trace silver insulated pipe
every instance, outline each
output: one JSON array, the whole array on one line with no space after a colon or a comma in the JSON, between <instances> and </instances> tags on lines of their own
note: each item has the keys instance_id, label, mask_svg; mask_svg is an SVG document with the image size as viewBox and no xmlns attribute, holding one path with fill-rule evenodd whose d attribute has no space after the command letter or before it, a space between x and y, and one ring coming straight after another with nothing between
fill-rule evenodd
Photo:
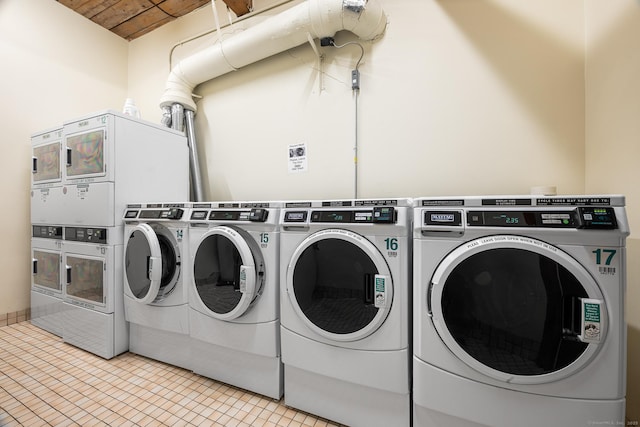
<instances>
[{"instance_id":1,"label":"silver insulated pipe","mask_svg":"<svg viewBox=\"0 0 640 427\"><path fill-rule=\"evenodd\" d=\"M194 118L195 114L192 110L185 110L184 115L185 121L185 128L187 140L189 146L191 179L192 197L194 202L203 201L204 199L199 163L196 139Z\"/></svg>"}]
</instances>

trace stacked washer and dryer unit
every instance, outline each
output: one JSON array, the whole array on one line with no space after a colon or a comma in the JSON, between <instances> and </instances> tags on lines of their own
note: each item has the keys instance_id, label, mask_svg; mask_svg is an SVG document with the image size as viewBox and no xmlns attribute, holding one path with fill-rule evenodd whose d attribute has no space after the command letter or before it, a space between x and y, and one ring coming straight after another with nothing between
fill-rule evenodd
<instances>
[{"instance_id":1,"label":"stacked washer and dryer unit","mask_svg":"<svg viewBox=\"0 0 640 427\"><path fill-rule=\"evenodd\" d=\"M625 239L629 232L623 196L564 196L543 197L517 196L500 198L492 197L430 198L417 199L414 214L414 291L413 422L415 427L478 426L581 426L625 423L626 359L625 293L626 283Z\"/></svg>"},{"instance_id":2,"label":"stacked washer and dryer unit","mask_svg":"<svg viewBox=\"0 0 640 427\"><path fill-rule=\"evenodd\" d=\"M56 222L48 205L41 204L34 200L31 210L32 236L31 243L32 272L31 285L31 322L35 325L56 335L62 337L62 315L64 295L64 289L62 281L62 258L63 222ZM46 200L50 193L61 193L62 183L62 128L35 133L31 138L32 150L32 162L31 196Z\"/></svg>"},{"instance_id":3,"label":"stacked washer and dryer unit","mask_svg":"<svg viewBox=\"0 0 640 427\"><path fill-rule=\"evenodd\" d=\"M110 358L128 349L129 341L123 306L123 234L122 215L127 201L148 197L164 200L184 199L188 194L188 150L185 137L180 133L111 111L104 111L65 122L61 130L33 135L33 178L31 216L34 237L32 241L33 263L32 308L35 324L52 323L50 330L61 335L64 341L106 358ZM56 308L43 309L44 305Z\"/></svg>"}]
</instances>

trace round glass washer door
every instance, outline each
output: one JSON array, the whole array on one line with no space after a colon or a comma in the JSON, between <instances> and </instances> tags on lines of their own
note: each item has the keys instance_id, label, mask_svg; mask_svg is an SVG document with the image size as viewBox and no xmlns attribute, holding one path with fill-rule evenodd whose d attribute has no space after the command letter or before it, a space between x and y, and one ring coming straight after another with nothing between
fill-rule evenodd
<instances>
[{"instance_id":1,"label":"round glass washer door","mask_svg":"<svg viewBox=\"0 0 640 427\"><path fill-rule=\"evenodd\" d=\"M607 327L607 311L601 291L592 276L574 259L562 250L539 240L517 236L491 236L465 243L446 256L435 271L427 297L427 304L431 309L433 323L442 340L453 353L466 364L489 377L508 383L532 384L547 383L568 377L586 365L596 354L606 337Z\"/></svg>"},{"instance_id":2,"label":"round glass washer door","mask_svg":"<svg viewBox=\"0 0 640 427\"><path fill-rule=\"evenodd\" d=\"M369 240L351 231L339 229L328 229L310 235L297 247L288 265L286 281L287 293L296 313L312 331L328 339L342 342L359 340L368 336L378 329L385 321L392 307L393 295L393 284L388 266L382 254Z\"/></svg>"},{"instance_id":3,"label":"round glass washer door","mask_svg":"<svg viewBox=\"0 0 640 427\"><path fill-rule=\"evenodd\" d=\"M261 292L264 279L264 263L258 248L250 249L253 241L251 236L241 230L226 226L219 226L207 231L201 238L194 256L193 274L196 292L198 297L208 310L208 314L215 318L222 320L232 320L238 318L248 311Z\"/></svg>"},{"instance_id":4,"label":"round glass washer door","mask_svg":"<svg viewBox=\"0 0 640 427\"><path fill-rule=\"evenodd\" d=\"M165 298L174 290L179 278L181 261L178 247L170 232L163 227L154 227L143 223L135 226L129 233L126 243L124 262L124 267L127 280L127 285L132 296L141 303L148 304L161 301Z\"/></svg>"}]
</instances>

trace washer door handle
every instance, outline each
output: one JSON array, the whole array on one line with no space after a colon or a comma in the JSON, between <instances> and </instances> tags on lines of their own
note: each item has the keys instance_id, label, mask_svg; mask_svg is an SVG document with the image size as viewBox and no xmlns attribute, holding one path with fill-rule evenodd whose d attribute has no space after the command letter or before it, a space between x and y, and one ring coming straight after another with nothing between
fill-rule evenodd
<instances>
[{"instance_id":1,"label":"washer door handle","mask_svg":"<svg viewBox=\"0 0 640 427\"><path fill-rule=\"evenodd\" d=\"M364 293L363 291L364 299L364 305L370 305L374 304L374 292L375 284L374 275L369 273L365 273L364 278Z\"/></svg>"},{"instance_id":2,"label":"washer door handle","mask_svg":"<svg viewBox=\"0 0 640 427\"><path fill-rule=\"evenodd\" d=\"M251 295L255 294L256 278L255 269L251 266L240 265L239 285L239 289L241 293Z\"/></svg>"},{"instance_id":3,"label":"washer door handle","mask_svg":"<svg viewBox=\"0 0 640 427\"><path fill-rule=\"evenodd\" d=\"M148 256L147 259L147 278L152 281L160 281L162 274L162 266L161 259L157 257Z\"/></svg>"}]
</instances>

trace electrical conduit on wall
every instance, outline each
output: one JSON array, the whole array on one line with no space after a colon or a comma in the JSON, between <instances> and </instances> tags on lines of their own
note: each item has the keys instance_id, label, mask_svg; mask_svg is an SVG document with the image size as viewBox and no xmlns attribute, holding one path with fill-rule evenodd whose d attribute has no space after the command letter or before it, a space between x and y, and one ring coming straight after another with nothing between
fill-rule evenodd
<instances>
[{"instance_id":1,"label":"electrical conduit on wall","mask_svg":"<svg viewBox=\"0 0 640 427\"><path fill-rule=\"evenodd\" d=\"M338 31L348 30L363 40L372 40L382 35L386 27L386 16L378 0L308 0L261 23L182 60L171 70L160 105L164 112L163 124L170 126L169 111L179 105L189 112L192 121L197 108L193 98L193 90L197 85L297 46L307 43L312 38L333 37ZM194 201L202 201L203 193L198 162L195 135L192 124L188 137L191 160L191 181ZM181 125L177 128L174 122L172 127L181 130Z\"/></svg>"}]
</instances>

